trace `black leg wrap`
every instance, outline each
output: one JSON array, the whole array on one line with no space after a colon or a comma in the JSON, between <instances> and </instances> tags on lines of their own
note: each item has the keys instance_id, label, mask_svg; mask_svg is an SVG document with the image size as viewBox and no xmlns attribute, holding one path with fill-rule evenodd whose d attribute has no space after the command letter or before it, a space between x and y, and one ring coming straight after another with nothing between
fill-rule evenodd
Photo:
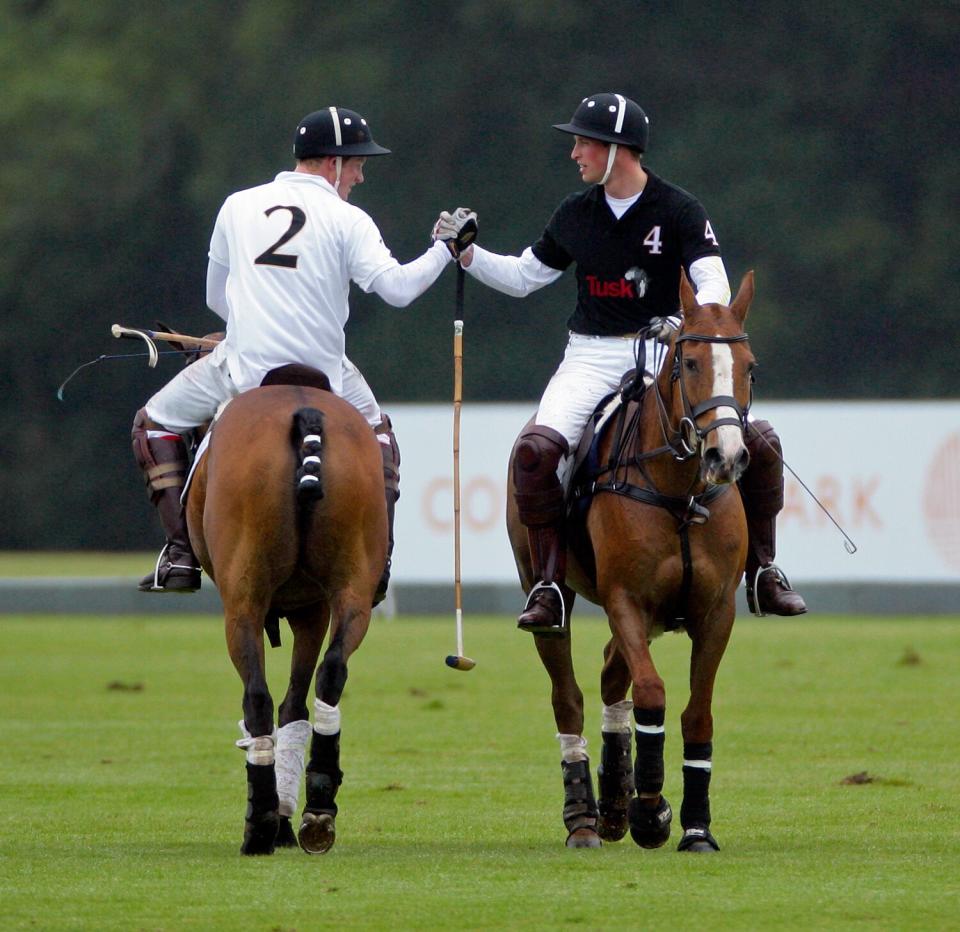
<instances>
[{"instance_id":1,"label":"black leg wrap","mask_svg":"<svg viewBox=\"0 0 960 932\"><path fill-rule=\"evenodd\" d=\"M678 846L678 851L703 852L719 851L719 846L709 831L711 819L709 801L709 788L711 773L710 768L694 765L698 763L709 763L712 758L712 743L685 743L683 775L684 789L680 818L684 833Z\"/></svg>"},{"instance_id":2,"label":"black leg wrap","mask_svg":"<svg viewBox=\"0 0 960 932\"><path fill-rule=\"evenodd\" d=\"M683 774L684 792L680 815L681 826L685 829L692 826L709 827L711 820L709 802L710 769L705 767L690 766L685 762L710 763L712 756L712 744L708 742L700 744L685 744Z\"/></svg>"},{"instance_id":3,"label":"black leg wrap","mask_svg":"<svg viewBox=\"0 0 960 932\"><path fill-rule=\"evenodd\" d=\"M572 835L580 829L596 830L598 812L591 779L589 761L578 761L570 763L561 761L565 794L563 819L568 832L568 847Z\"/></svg>"},{"instance_id":4,"label":"black leg wrap","mask_svg":"<svg viewBox=\"0 0 960 932\"><path fill-rule=\"evenodd\" d=\"M631 754L631 738L630 733L602 732L602 742L601 763L598 769L599 811L597 830L602 840L617 841L624 837L628 829L627 808L634 793L634 777Z\"/></svg>"},{"instance_id":5,"label":"black leg wrap","mask_svg":"<svg viewBox=\"0 0 960 932\"><path fill-rule=\"evenodd\" d=\"M305 811L328 813L335 816L338 810L335 801L335 797L342 782L343 774L339 768L340 734L324 735L314 732L312 736L310 760L307 765L305 778L306 788L306 800Z\"/></svg>"},{"instance_id":6,"label":"black leg wrap","mask_svg":"<svg viewBox=\"0 0 960 932\"><path fill-rule=\"evenodd\" d=\"M665 714L665 709L644 709L634 707L634 716L638 727L636 733L635 785L638 797L631 800L628 807L628 819L631 835L636 844L644 848L656 848L665 844L669 837L673 811L666 799L661 795L664 779L663 751L665 736L663 729Z\"/></svg>"},{"instance_id":7,"label":"black leg wrap","mask_svg":"<svg viewBox=\"0 0 960 932\"><path fill-rule=\"evenodd\" d=\"M333 846L335 839L335 818L338 811L335 799L343 774L339 767L339 732L334 735L322 735L314 732L312 737L310 760L307 766L305 778L306 790L306 802L298 835L298 840L302 849L311 854L323 854Z\"/></svg>"},{"instance_id":8,"label":"black leg wrap","mask_svg":"<svg viewBox=\"0 0 960 932\"><path fill-rule=\"evenodd\" d=\"M247 855L273 854L279 825L278 800L274 764L258 765L247 763L248 804L246 814L244 837L240 853Z\"/></svg>"},{"instance_id":9,"label":"black leg wrap","mask_svg":"<svg viewBox=\"0 0 960 932\"><path fill-rule=\"evenodd\" d=\"M663 729L665 714L665 709L646 709L634 708L634 716L638 726L636 737L635 783L637 793L643 795L660 794L664 780L664 767L663 752L665 736ZM654 733L642 729L660 729Z\"/></svg>"}]
</instances>

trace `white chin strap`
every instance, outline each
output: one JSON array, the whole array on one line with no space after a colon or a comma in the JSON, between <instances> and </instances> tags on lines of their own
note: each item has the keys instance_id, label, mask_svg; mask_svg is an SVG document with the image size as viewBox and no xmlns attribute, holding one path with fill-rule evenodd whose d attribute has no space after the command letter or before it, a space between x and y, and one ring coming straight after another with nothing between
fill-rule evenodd
<instances>
[{"instance_id":1,"label":"white chin strap","mask_svg":"<svg viewBox=\"0 0 960 932\"><path fill-rule=\"evenodd\" d=\"M331 106L329 110L331 114L333 123L335 138L335 142L338 148L342 145L342 136L339 115L336 107ZM335 177L334 188L339 192L339 186L342 169L342 157L337 156L335 160Z\"/></svg>"},{"instance_id":2,"label":"white chin strap","mask_svg":"<svg viewBox=\"0 0 960 932\"><path fill-rule=\"evenodd\" d=\"M614 133L621 134L625 115L626 103L625 99L622 95L616 94L618 105L616 121L614 129ZM599 184L604 185L608 180L612 171L618 148L618 144L612 143L609 148L606 170Z\"/></svg>"},{"instance_id":3,"label":"white chin strap","mask_svg":"<svg viewBox=\"0 0 960 932\"><path fill-rule=\"evenodd\" d=\"M610 144L608 157L605 172L599 183L600 185L604 185L609 179L618 148L618 144Z\"/></svg>"}]
</instances>

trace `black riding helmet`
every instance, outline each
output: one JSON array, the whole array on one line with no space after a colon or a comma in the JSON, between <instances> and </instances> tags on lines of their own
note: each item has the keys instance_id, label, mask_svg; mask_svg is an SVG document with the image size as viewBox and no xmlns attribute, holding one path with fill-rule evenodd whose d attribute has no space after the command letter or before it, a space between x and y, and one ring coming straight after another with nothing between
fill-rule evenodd
<instances>
[{"instance_id":1,"label":"black riding helmet","mask_svg":"<svg viewBox=\"0 0 960 932\"><path fill-rule=\"evenodd\" d=\"M346 108L330 107L309 114L302 119L296 129L293 150L295 158L302 159L328 156L355 157L364 157L390 154L390 150L375 143L366 121L359 113Z\"/></svg>"},{"instance_id":2,"label":"black riding helmet","mask_svg":"<svg viewBox=\"0 0 960 932\"><path fill-rule=\"evenodd\" d=\"M649 120L638 104L620 94L600 93L584 98L567 124L553 124L559 131L624 146L644 153L648 140Z\"/></svg>"}]
</instances>

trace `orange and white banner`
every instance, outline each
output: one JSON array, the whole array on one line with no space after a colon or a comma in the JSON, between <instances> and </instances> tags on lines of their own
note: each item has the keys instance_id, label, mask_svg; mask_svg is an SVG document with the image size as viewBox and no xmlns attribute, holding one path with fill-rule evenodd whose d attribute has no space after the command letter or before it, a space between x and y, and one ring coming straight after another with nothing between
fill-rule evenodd
<instances>
[{"instance_id":1,"label":"orange and white banner","mask_svg":"<svg viewBox=\"0 0 960 932\"><path fill-rule=\"evenodd\" d=\"M786 473L785 507L778 524L778 559L793 582L960 582L960 402L864 402L765 402L756 406L755 416L772 421L782 440L786 461L836 519L859 548L853 556L846 552L842 535L790 473ZM402 453L401 499L398 505L393 579L401 583L442 583L453 579L452 405L383 405L393 421ZM513 441L537 405L531 404L463 404L461 419L461 494L462 576L464 583L515 583L517 579L505 528L507 462Z\"/></svg>"}]
</instances>

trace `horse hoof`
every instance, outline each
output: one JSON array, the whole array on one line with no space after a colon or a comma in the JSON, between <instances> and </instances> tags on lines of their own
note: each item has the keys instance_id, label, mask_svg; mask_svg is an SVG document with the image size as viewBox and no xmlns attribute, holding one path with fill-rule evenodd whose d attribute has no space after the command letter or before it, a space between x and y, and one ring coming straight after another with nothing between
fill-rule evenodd
<instances>
[{"instance_id":1,"label":"horse hoof","mask_svg":"<svg viewBox=\"0 0 960 932\"><path fill-rule=\"evenodd\" d=\"M662 795L659 805L653 810L642 805L640 800L636 798L631 800L628 809L628 815L631 837L638 846L647 849L659 848L665 844L669 838L672 816L672 810L666 799Z\"/></svg>"},{"instance_id":2,"label":"horse hoof","mask_svg":"<svg viewBox=\"0 0 960 932\"><path fill-rule=\"evenodd\" d=\"M580 828L570 833L565 843L567 848L597 848L601 847L601 838L594 829L586 828Z\"/></svg>"},{"instance_id":3,"label":"horse hoof","mask_svg":"<svg viewBox=\"0 0 960 932\"><path fill-rule=\"evenodd\" d=\"M286 816L280 816L279 827L275 843L276 848L294 848L298 847L298 843L297 838L292 828L290 818Z\"/></svg>"},{"instance_id":4,"label":"horse hoof","mask_svg":"<svg viewBox=\"0 0 960 932\"><path fill-rule=\"evenodd\" d=\"M679 843L677 850L681 852L708 853L719 851L719 845L708 829L701 827L693 827L685 830L684 834Z\"/></svg>"},{"instance_id":5,"label":"horse hoof","mask_svg":"<svg viewBox=\"0 0 960 932\"><path fill-rule=\"evenodd\" d=\"M245 827L244 836L240 851L244 855L269 855L274 852L278 830L278 816L276 812L266 814L255 822L247 821Z\"/></svg>"},{"instance_id":6,"label":"horse hoof","mask_svg":"<svg viewBox=\"0 0 960 932\"><path fill-rule=\"evenodd\" d=\"M309 854L322 854L327 852L333 845L335 841L335 821L333 816L328 813L322 813L304 812L298 835L299 844L303 850Z\"/></svg>"},{"instance_id":7,"label":"horse hoof","mask_svg":"<svg viewBox=\"0 0 960 932\"><path fill-rule=\"evenodd\" d=\"M600 813L597 823L597 833L602 840L613 842L621 840L626 834L628 827L626 804L621 808L610 808L605 811L603 801L599 805Z\"/></svg>"}]
</instances>

